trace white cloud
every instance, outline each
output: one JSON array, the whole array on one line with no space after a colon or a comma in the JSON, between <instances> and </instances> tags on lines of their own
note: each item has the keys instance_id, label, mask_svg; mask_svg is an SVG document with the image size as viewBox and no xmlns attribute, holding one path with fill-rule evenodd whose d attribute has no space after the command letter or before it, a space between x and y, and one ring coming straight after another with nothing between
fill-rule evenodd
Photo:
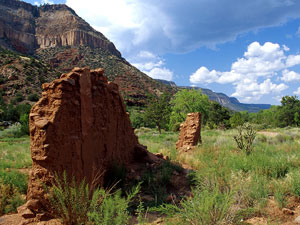
<instances>
[{"instance_id":1,"label":"white cloud","mask_svg":"<svg viewBox=\"0 0 300 225\"><path fill-rule=\"evenodd\" d=\"M34 6L35 5L39 6L45 4L53 4L55 3L51 0L41 0L40 2L36 1L34 2Z\"/></svg>"},{"instance_id":2,"label":"white cloud","mask_svg":"<svg viewBox=\"0 0 300 225\"><path fill-rule=\"evenodd\" d=\"M293 71L290 71L286 69L282 71L282 75L281 80L286 81L284 82L288 82L300 80L300 74Z\"/></svg>"},{"instance_id":3,"label":"white cloud","mask_svg":"<svg viewBox=\"0 0 300 225\"><path fill-rule=\"evenodd\" d=\"M261 45L257 42L253 42L248 47L242 58L238 58L235 62L233 62L230 71L218 72L214 70L210 71L205 67L201 67L194 73L190 77L190 82L194 84L213 83L218 83L223 84L230 83L234 86L235 92L231 95L245 102L255 101L259 100L262 96L275 93L279 94L289 87L283 83L276 84L273 80L280 80L287 82L298 80L300 80L300 74L293 71L289 71L288 68L295 66L300 64L300 55L286 55L288 47L284 45L282 46L275 43L267 42ZM282 77L279 79L279 76L282 72Z\"/></svg>"},{"instance_id":4,"label":"white cloud","mask_svg":"<svg viewBox=\"0 0 300 225\"><path fill-rule=\"evenodd\" d=\"M292 67L296 65L300 64L300 55L289 55L286 62L286 66L288 67Z\"/></svg>"},{"instance_id":5,"label":"white cloud","mask_svg":"<svg viewBox=\"0 0 300 225\"><path fill-rule=\"evenodd\" d=\"M163 59L158 56L153 54L152 52L146 51L141 51L135 56L128 59L132 64L140 70L145 73L149 76L155 79L161 79L171 81L173 78L173 72L165 67L164 64L165 64Z\"/></svg>"},{"instance_id":6,"label":"white cloud","mask_svg":"<svg viewBox=\"0 0 300 225\"><path fill-rule=\"evenodd\" d=\"M219 43L224 43L228 41L233 40L240 34L252 31L256 31L261 28L275 26L285 23L289 18L300 18L300 1L286 0L253 0L249 1L229 0L222 2L218 0L203 0L199 1L189 0L184 1L160 0L154 0L150 1L142 0L85 0L83 5L81 0L66 0L66 4L71 7L82 17L113 41L123 54L127 56L135 54L143 50L154 52L156 54L163 54L167 52L184 52L193 50L202 46L207 46L211 47Z\"/></svg>"},{"instance_id":7,"label":"white cloud","mask_svg":"<svg viewBox=\"0 0 300 225\"><path fill-rule=\"evenodd\" d=\"M274 44L270 42L267 42L263 45L261 45L257 42L253 42L248 46L248 50L244 54L244 58L241 58L232 64L232 70L236 73L245 74L249 75L253 77L268 76L272 75L273 72L281 69L285 66L283 61L286 57L283 51L278 44Z\"/></svg>"},{"instance_id":8,"label":"white cloud","mask_svg":"<svg viewBox=\"0 0 300 225\"><path fill-rule=\"evenodd\" d=\"M276 84L272 83L270 79L268 79L263 82L259 84L260 83L255 82L248 84L250 83L238 83L236 87L236 91L232 94L232 96L240 98L243 102L250 102L259 100L263 95L266 95L272 93L279 93L288 88L288 86L282 83L280 84Z\"/></svg>"},{"instance_id":9,"label":"white cloud","mask_svg":"<svg viewBox=\"0 0 300 225\"><path fill-rule=\"evenodd\" d=\"M215 82L218 78L219 76L219 72L215 71L216 70L209 71L206 67L202 66L194 73L190 76L190 82L196 84L194 83L200 84L207 83L211 83Z\"/></svg>"},{"instance_id":10,"label":"white cloud","mask_svg":"<svg viewBox=\"0 0 300 225\"><path fill-rule=\"evenodd\" d=\"M289 51L291 49L289 48L285 45L281 46L283 47L284 51Z\"/></svg>"},{"instance_id":11,"label":"white cloud","mask_svg":"<svg viewBox=\"0 0 300 225\"><path fill-rule=\"evenodd\" d=\"M300 95L300 87L297 87L299 88L295 91L293 93L297 95Z\"/></svg>"},{"instance_id":12,"label":"white cloud","mask_svg":"<svg viewBox=\"0 0 300 225\"><path fill-rule=\"evenodd\" d=\"M154 68L148 72L147 73L148 75L154 79L161 79L171 81L173 78L173 72L166 68Z\"/></svg>"}]
</instances>

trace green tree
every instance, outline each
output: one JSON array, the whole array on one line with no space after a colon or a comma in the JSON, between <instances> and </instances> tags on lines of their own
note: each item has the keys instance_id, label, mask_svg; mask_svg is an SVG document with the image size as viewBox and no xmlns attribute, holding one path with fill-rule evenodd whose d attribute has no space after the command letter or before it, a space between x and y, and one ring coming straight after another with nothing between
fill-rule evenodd
<instances>
[{"instance_id":1,"label":"green tree","mask_svg":"<svg viewBox=\"0 0 300 225\"><path fill-rule=\"evenodd\" d=\"M180 123L184 121L185 120L188 113L195 112L201 112L202 116L202 121L203 125L205 125L207 121L208 117L208 110L210 106L210 102L207 95L202 94L200 90L196 90L194 89L190 90L186 89L183 89L175 94L174 98L171 100L172 110L172 111L170 119L170 127L175 128L179 128Z\"/></svg>"},{"instance_id":2,"label":"green tree","mask_svg":"<svg viewBox=\"0 0 300 225\"><path fill-rule=\"evenodd\" d=\"M283 96L281 102L281 106L280 106L276 117L277 125L281 127L297 125L296 121L295 120L295 114L297 111L299 115L300 111L300 102L297 98L296 96Z\"/></svg>"},{"instance_id":3,"label":"green tree","mask_svg":"<svg viewBox=\"0 0 300 225\"><path fill-rule=\"evenodd\" d=\"M170 95L169 95L165 93L158 97L153 95L148 97L149 102L146 107L144 115L145 121L147 124L152 123L157 127L160 134L162 128L167 129L170 117L171 110L170 105Z\"/></svg>"},{"instance_id":4,"label":"green tree","mask_svg":"<svg viewBox=\"0 0 300 225\"><path fill-rule=\"evenodd\" d=\"M236 127L243 125L245 122L244 118L243 118L241 113L240 112L236 112L230 119L230 123L231 127L235 128Z\"/></svg>"},{"instance_id":5,"label":"green tree","mask_svg":"<svg viewBox=\"0 0 300 225\"><path fill-rule=\"evenodd\" d=\"M20 129L21 135L29 135L29 116L28 114L24 114L20 116L21 129L20 127Z\"/></svg>"},{"instance_id":6,"label":"green tree","mask_svg":"<svg viewBox=\"0 0 300 225\"><path fill-rule=\"evenodd\" d=\"M211 128L222 128L220 127L229 128L230 126L230 121L229 123L230 115L229 110L218 103L216 102L211 102L209 109L208 117L208 121L207 123L210 129Z\"/></svg>"}]
</instances>

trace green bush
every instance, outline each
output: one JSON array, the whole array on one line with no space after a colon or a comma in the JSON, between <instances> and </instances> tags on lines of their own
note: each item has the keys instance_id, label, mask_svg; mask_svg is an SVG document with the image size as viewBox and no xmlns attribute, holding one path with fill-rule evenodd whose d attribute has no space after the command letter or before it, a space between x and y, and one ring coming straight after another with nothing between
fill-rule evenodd
<instances>
[{"instance_id":1,"label":"green bush","mask_svg":"<svg viewBox=\"0 0 300 225\"><path fill-rule=\"evenodd\" d=\"M38 94L34 93L32 95L31 93L28 97L28 100L31 101L35 102L39 100L39 98Z\"/></svg>"},{"instance_id":2,"label":"green bush","mask_svg":"<svg viewBox=\"0 0 300 225\"><path fill-rule=\"evenodd\" d=\"M221 192L218 186L214 186L213 190L204 189L204 190L197 188L193 190L193 198L187 199L182 202L181 203L182 210L180 210L179 217L183 224L215 225L220 224L224 224L224 221L230 212L230 208L233 203L233 192Z\"/></svg>"},{"instance_id":3,"label":"green bush","mask_svg":"<svg viewBox=\"0 0 300 225\"><path fill-rule=\"evenodd\" d=\"M20 136L27 135L29 135L29 115L27 114L23 114L20 118L21 127L20 128Z\"/></svg>"},{"instance_id":4,"label":"green bush","mask_svg":"<svg viewBox=\"0 0 300 225\"><path fill-rule=\"evenodd\" d=\"M28 179L27 175L23 174L13 170L12 171L8 171L0 170L0 184L3 183L1 184L9 185L15 188L21 193L26 194L27 188L27 179Z\"/></svg>"},{"instance_id":5,"label":"green bush","mask_svg":"<svg viewBox=\"0 0 300 225\"><path fill-rule=\"evenodd\" d=\"M104 225L109 224L127 224L130 217L127 210L130 203L139 190L139 185L132 192L128 194L126 198L121 198L121 191L117 191L116 193L112 194L107 193L104 189L92 189L84 180L79 183L73 178L71 182L68 181L66 173L64 171L63 177L59 179L58 175L55 175L55 179L52 187L48 190L50 193L50 198L51 208L58 217L62 219L63 223L67 225L80 224L87 224L90 222L93 224L100 224Z\"/></svg>"},{"instance_id":6,"label":"green bush","mask_svg":"<svg viewBox=\"0 0 300 225\"><path fill-rule=\"evenodd\" d=\"M17 102L22 102L24 100L24 96L20 93L17 93L15 99Z\"/></svg>"}]
</instances>

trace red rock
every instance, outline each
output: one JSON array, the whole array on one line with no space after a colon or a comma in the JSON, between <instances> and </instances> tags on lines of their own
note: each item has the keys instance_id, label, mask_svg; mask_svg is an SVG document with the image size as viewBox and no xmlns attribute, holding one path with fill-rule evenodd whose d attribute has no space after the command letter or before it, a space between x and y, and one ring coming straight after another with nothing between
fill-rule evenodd
<instances>
[{"instance_id":1,"label":"red rock","mask_svg":"<svg viewBox=\"0 0 300 225\"><path fill-rule=\"evenodd\" d=\"M198 113L190 113L188 114L185 122L180 125L180 133L179 138L176 144L176 149L179 149L190 150L192 146L196 146L197 144L202 142L201 139L201 113L197 112Z\"/></svg>"},{"instance_id":2,"label":"red rock","mask_svg":"<svg viewBox=\"0 0 300 225\"><path fill-rule=\"evenodd\" d=\"M143 146L139 145L138 140L131 126L128 114L126 112L123 100L118 91L118 85L108 82L103 75L103 69L91 70L87 68L75 68L70 73L61 75L61 78L47 84L43 84L44 92L42 97L32 108L29 117L31 147L31 154L33 162L32 169L29 179L27 198L28 202L32 202L36 205L41 205L40 210L34 207L30 208L35 211L40 211L47 206L47 196L42 184L51 185L55 173L61 174L65 170L69 177L75 176L77 180L85 179L88 183L93 183L102 184L103 180L103 175L99 180L94 180L98 174L102 174L116 164L121 165L130 169L130 165L134 162L143 160L148 157L150 162L158 158L150 154Z\"/></svg>"}]
</instances>

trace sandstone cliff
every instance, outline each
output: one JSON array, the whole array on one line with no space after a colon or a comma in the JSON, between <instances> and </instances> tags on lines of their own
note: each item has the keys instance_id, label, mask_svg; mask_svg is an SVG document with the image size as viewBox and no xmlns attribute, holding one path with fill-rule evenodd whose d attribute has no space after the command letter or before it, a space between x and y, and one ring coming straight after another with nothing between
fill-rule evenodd
<instances>
[{"instance_id":1,"label":"sandstone cliff","mask_svg":"<svg viewBox=\"0 0 300 225\"><path fill-rule=\"evenodd\" d=\"M91 26L82 19L70 8L65 5L46 5L39 7L33 6L27 3L15 0L0 0L0 33L1 43L7 47L11 47L23 53L34 53L36 49L60 46L89 46L92 48L101 48L108 51L112 54L121 58L121 54L107 38L99 32L95 31Z\"/></svg>"},{"instance_id":2,"label":"sandstone cliff","mask_svg":"<svg viewBox=\"0 0 300 225\"><path fill-rule=\"evenodd\" d=\"M6 47L10 47L15 49L20 52L25 53L33 53L35 48L37 47L36 43L35 32L35 18L38 14L38 8L24 2L12 0L0 0L0 40L1 38L0 44Z\"/></svg>"},{"instance_id":3,"label":"sandstone cliff","mask_svg":"<svg viewBox=\"0 0 300 225\"><path fill-rule=\"evenodd\" d=\"M0 0L0 46L12 49L25 54L33 56L48 68L49 68L43 77L48 79L40 79L40 84L45 80L49 81L52 76L48 75L49 71L54 71L64 73L68 72L75 67L83 67L87 66L91 69L104 68L109 81L113 81L119 85L121 93L128 105L144 105L148 94L152 94L156 95L164 92L175 93L174 88L160 83L149 77L127 62L113 44L102 34L96 31L70 8L65 5L46 5L39 7L15 0ZM31 79L27 75L33 74L33 70L38 70L37 76L41 74L41 69L38 67L32 70L25 68L25 62L18 75L18 92L27 93L26 88ZM13 68L11 67L19 68L19 65L7 60L6 56L2 59L6 63L5 67ZM16 85L5 79L3 85L6 87ZM3 96L9 103L11 94L7 96L8 92L6 91ZM35 92L41 93L40 85L35 86ZM0 77L1 84L1 74L4 79L10 75L1 73ZM25 72L26 77L22 76Z\"/></svg>"}]
</instances>

